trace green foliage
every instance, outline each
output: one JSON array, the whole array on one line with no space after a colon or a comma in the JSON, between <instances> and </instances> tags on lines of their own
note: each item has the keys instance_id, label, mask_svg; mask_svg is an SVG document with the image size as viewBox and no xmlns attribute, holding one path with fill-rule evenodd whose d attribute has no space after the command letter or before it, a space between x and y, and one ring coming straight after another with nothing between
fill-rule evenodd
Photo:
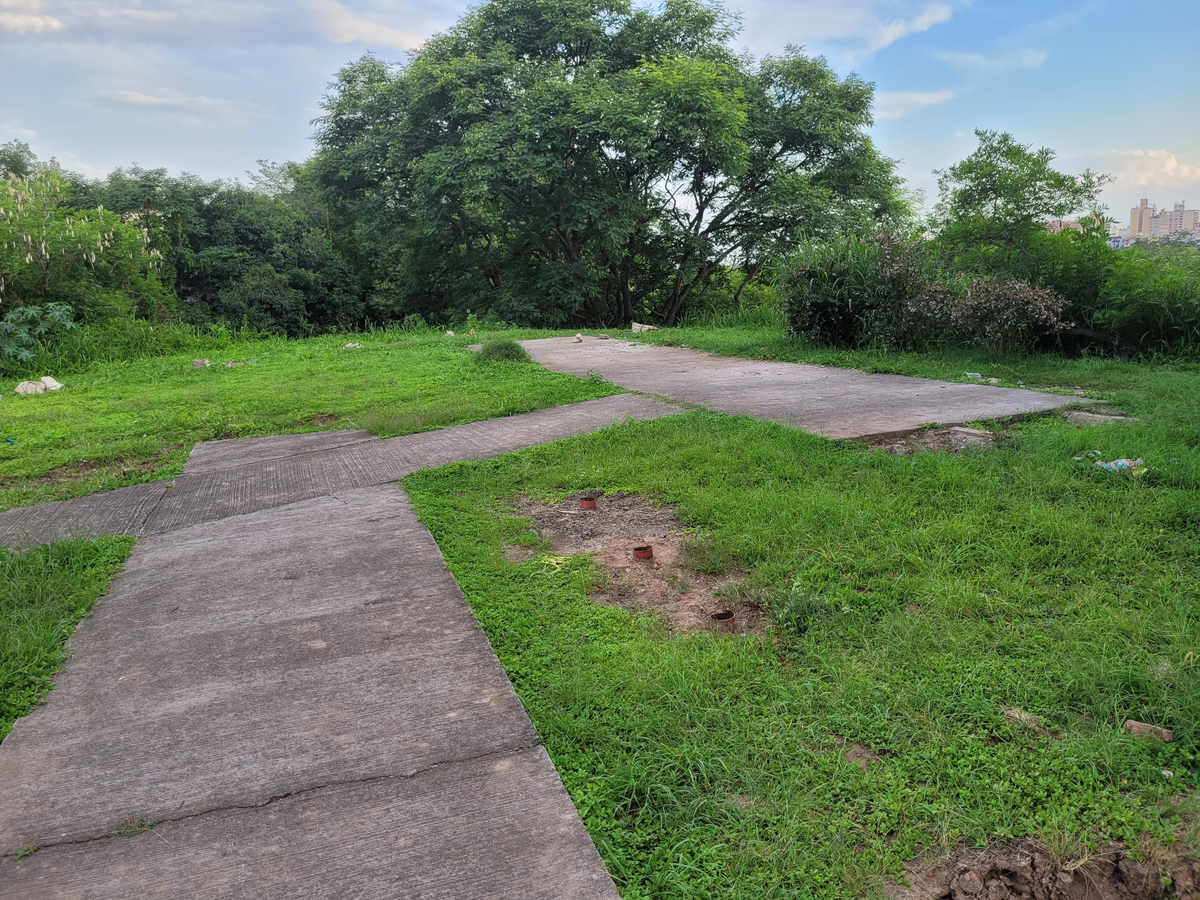
<instances>
[{"instance_id":1,"label":"green foliage","mask_svg":"<svg viewBox=\"0 0 1200 900\"><path fill-rule=\"evenodd\" d=\"M1027 255L1029 236L1043 234L1047 221L1094 208L1101 189L1112 180L1111 176L1086 170L1078 176L1061 173L1051 167L1055 152L1047 148L1036 150L1015 141L1011 134L976 129L979 146L969 157L939 173L939 200L935 208L933 221L940 243L950 252L967 251L982 247L1014 249Z\"/></svg>"},{"instance_id":2,"label":"green foliage","mask_svg":"<svg viewBox=\"0 0 1200 900\"><path fill-rule=\"evenodd\" d=\"M80 619L89 613L96 598L105 592L114 574L120 570L133 545L133 537L108 537L93 541L72 540L46 545L18 555L0 546L0 741L10 732L14 721L44 699L52 684L52 678L66 657L64 646Z\"/></svg>"},{"instance_id":3,"label":"green foliage","mask_svg":"<svg viewBox=\"0 0 1200 900\"><path fill-rule=\"evenodd\" d=\"M507 338L498 338L484 341L477 355L478 360L482 362L502 361L529 362L531 359L528 352L517 341Z\"/></svg>"},{"instance_id":4,"label":"green foliage","mask_svg":"<svg viewBox=\"0 0 1200 900\"><path fill-rule=\"evenodd\" d=\"M1111 332L1128 345L1143 351L1169 354L1182 351L1200 352L1200 253L1193 247L1171 244L1151 250L1133 246L1112 255L1109 274L1100 292L1097 304L1090 312L1096 327Z\"/></svg>"},{"instance_id":5,"label":"green foliage","mask_svg":"<svg viewBox=\"0 0 1200 900\"><path fill-rule=\"evenodd\" d=\"M10 309L0 320L0 373L35 358L37 350L53 343L59 336L75 327L71 307L64 303L51 303L41 306L21 306Z\"/></svg>"},{"instance_id":6,"label":"green foliage","mask_svg":"<svg viewBox=\"0 0 1200 900\"><path fill-rule=\"evenodd\" d=\"M983 346L1000 353L1029 350L1040 336L1057 334L1065 325L1062 316L1067 301L1053 291L1004 278L976 277L968 281L936 271L922 241L902 240L886 232L869 241L851 235L822 244L811 244L794 257L785 280L785 311L791 332L819 345L850 348L919 349L957 344Z\"/></svg>"},{"instance_id":7,"label":"green foliage","mask_svg":"<svg viewBox=\"0 0 1200 900\"><path fill-rule=\"evenodd\" d=\"M0 312L23 306L62 303L69 306L77 319L88 321L136 314L154 315L170 307L170 296L160 283L161 253L147 246L149 239L145 232L106 209L79 210L67 206L72 187L56 169L44 166L23 177L12 175L0 180Z\"/></svg>"},{"instance_id":8,"label":"green foliage","mask_svg":"<svg viewBox=\"0 0 1200 900\"><path fill-rule=\"evenodd\" d=\"M890 162L879 156L862 130L870 124L871 87L853 75L841 81L821 59L809 59L795 49L753 65L727 48L733 22L721 8L690 0L672 0L656 12L621 1L493 0L474 9L449 31L426 42L407 64L394 69L369 56L343 70L325 106L313 170L333 197L334 218L351 225L373 270L371 308L387 318L414 311L442 321L458 319L469 305L505 320L541 324L643 320L675 321L732 258L758 266L804 223L841 227L898 215L904 207Z\"/></svg>"}]
</instances>

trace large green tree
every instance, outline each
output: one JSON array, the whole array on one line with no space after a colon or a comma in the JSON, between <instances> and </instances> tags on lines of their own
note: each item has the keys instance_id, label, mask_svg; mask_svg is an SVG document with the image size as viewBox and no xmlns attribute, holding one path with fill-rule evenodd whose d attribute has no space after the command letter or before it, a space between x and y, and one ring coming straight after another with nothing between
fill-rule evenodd
<instances>
[{"instance_id":1,"label":"large green tree","mask_svg":"<svg viewBox=\"0 0 1200 900\"><path fill-rule=\"evenodd\" d=\"M903 206L891 163L878 154L862 130L871 123L872 87L853 75L840 80L821 59L806 58L796 47L755 64L729 50L734 23L720 8L692 0L668 0L657 12L635 7L625 0L489 0L395 68L368 56L342 70L325 104L312 171L326 187L338 217L371 252L376 314L460 314L468 307L517 321L546 324L624 321L639 315L673 324L692 298L732 264L749 268L799 231L859 227L895 215Z\"/></svg>"}]
</instances>

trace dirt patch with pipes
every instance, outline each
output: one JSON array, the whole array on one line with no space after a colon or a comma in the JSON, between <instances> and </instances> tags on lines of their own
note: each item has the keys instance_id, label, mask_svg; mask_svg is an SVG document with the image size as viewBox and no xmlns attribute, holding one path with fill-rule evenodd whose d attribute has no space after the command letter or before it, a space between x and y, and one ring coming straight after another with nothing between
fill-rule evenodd
<instances>
[{"instance_id":1,"label":"dirt patch with pipes","mask_svg":"<svg viewBox=\"0 0 1200 900\"><path fill-rule=\"evenodd\" d=\"M1169 898L1192 900L1200 897L1200 862L1162 854L1149 848L1133 857L1125 846L1113 844L1092 851L1080 846L1065 846L1052 851L1026 841L984 849L959 848L948 860L916 860L907 867L907 885L892 886L885 893L894 900L1165 900Z\"/></svg>"},{"instance_id":2,"label":"dirt patch with pipes","mask_svg":"<svg viewBox=\"0 0 1200 900\"><path fill-rule=\"evenodd\" d=\"M600 576L591 597L594 601L659 615L672 630L680 632L713 631L763 634L767 622L761 610L738 591L743 576L735 570L732 557L711 542L685 528L671 507L654 505L641 496L620 492L606 495L581 491L552 506L526 499L517 502L516 513L532 518L538 537L549 544L551 552L558 555L589 554L598 565ZM508 547L505 556L513 563L533 559L540 551L524 547ZM635 558L634 547L652 546L652 559ZM732 610L732 623L720 624L711 617ZM596 497L595 509L580 509L581 497Z\"/></svg>"}]
</instances>

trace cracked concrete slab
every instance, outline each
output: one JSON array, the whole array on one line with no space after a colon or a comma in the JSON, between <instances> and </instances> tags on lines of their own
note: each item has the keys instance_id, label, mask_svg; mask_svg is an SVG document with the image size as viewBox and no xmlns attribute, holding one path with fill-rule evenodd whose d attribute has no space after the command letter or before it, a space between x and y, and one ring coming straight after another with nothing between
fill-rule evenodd
<instances>
[{"instance_id":1,"label":"cracked concrete slab","mask_svg":"<svg viewBox=\"0 0 1200 900\"><path fill-rule=\"evenodd\" d=\"M582 376L596 372L614 385L694 403L716 411L774 421L833 438L862 439L886 434L907 433L925 424L958 425L1047 411L1077 402L1079 398L977 384L960 384L905 376L869 374L851 370L781 362L764 362L718 356L694 350L587 337L580 343L569 337L521 341L534 359L549 369Z\"/></svg>"},{"instance_id":2,"label":"cracked concrete slab","mask_svg":"<svg viewBox=\"0 0 1200 900\"><path fill-rule=\"evenodd\" d=\"M45 704L18 722L0 748L0 877L6 897L138 897L164 890L171 896L214 898L238 895L337 897L618 897L545 752L528 717L429 534L395 484L358 489L192 527L139 542L124 571L68 643L72 656ZM176 823L137 837L98 839L138 821ZM37 846L38 853L16 860L18 850Z\"/></svg>"},{"instance_id":3,"label":"cracked concrete slab","mask_svg":"<svg viewBox=\"0 0 1200 900\"><path fill-rule=\"evenodd\" d=\"M197 444L188 457L183 472L192 475L306 453L320 452L380 439L366 430L335 430L289 435L208 441Z\"/></svg>"},{"instance_id":4,"label":"cracked concrete slab","mask_svg":"<svg viewBox=\"0 0 1200 900\"><path fill-rule=\"evenodd\" d=\"M254 897L260 900L404 898L427 900L618 900L618 895L542 747L433 767L412 778L388 778L319 787L252 809L226 809L163 824L143 833L47 848L20 859L0 858L0 883L5 897L14 900L108 900L127 897L219 898Z\"/></svg>"}]
</instances>

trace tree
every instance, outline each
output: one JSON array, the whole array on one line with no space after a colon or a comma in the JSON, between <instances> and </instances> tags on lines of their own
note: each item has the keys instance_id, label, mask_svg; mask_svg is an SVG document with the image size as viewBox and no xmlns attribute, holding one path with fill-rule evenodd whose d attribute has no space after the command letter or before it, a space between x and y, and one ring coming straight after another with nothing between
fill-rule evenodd
<instances>
[{"instance_id":1,"label":"tree","mask_svg":"<svg viewBox=\"0 0 1200 900\"><path fill-rule=\"evenodd\" d=\"M349 223L374 258L372 305L378 314L456 316L469 308L516 321L544 324L623 321L639 315L671 324L729 263L759 269L755 262L806 227L811 230L884 219L903 209L891 162L880 157L862 130L871 123L872 87L854 76L838 80L823 60L806 58L796 47L756 64L728 49L734 21L720 9L694 0L668 0L658 12L633 7L627 0L489 0L395 68L369 56L343 69L325 102L312 172L326 188L336 217Z\"/></svg>"},{"instance_id":2,"label":"tree","mask_svg":"<svg viewBox=\"0 0 1200 900\"><path fill-rule=\"evenodd\" d=\"M1028 254L1031 237L1045 232L1048 221L1088 210L1103 218L1097 209L1099 192L1114 179L1109 174L1097 174L1088 169L1078 175L1069 175L1051 168L1055 153L1045 146L1034 152L1029 145L1017 143L1011 134L976 129L979 146L970 156L947 169L938 171L939 200L934 210L933 223L943 245L962 251L987 246L1015 248L1019 253Z\"/></svg>"}]
</instances>

